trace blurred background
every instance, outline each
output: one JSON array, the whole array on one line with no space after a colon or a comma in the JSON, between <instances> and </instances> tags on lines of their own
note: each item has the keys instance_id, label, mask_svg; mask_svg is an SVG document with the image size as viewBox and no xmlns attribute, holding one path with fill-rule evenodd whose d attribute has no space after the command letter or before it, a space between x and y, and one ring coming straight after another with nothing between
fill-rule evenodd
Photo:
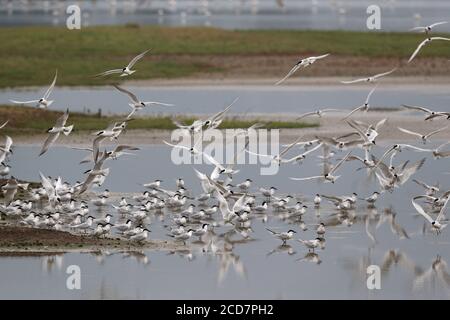
<instances>
[{"instance_id":1,"label":"blurred background","mask_svg":"<svg viewBox=\"0 0 450 320\"><path fill-rule=\"evenodd\" d=\"M304 29L327 30L366 30L367 9L369 5L376 4L381 8L382 14L381 30L386 31L404 31L419 25L446 20L450 11L450 0L382 0L378 1L354 0L87 0L83 1L49 0L40 1L30 0L0 0L0 26L38 25L65 25L67 5L78 4L82 11L82 26L97 25L115 25L132 24L174 26L209 26L227 29ZM439 29L443 32L450 32L450 23Z\"/></svg>"}]
</instances>

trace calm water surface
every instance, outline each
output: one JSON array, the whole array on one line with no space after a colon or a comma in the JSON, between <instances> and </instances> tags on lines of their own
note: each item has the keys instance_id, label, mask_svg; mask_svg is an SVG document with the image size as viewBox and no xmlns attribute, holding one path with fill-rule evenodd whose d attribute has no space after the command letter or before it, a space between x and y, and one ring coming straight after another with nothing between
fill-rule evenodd
<instances>
[{"instance_id":1,"label":"calm water surface","mask_svg":"<svg viewBox=\"0 0 450 320\"><path fill-rule=\"evenodd\" d=\"M266 231L266 227L282 231L292 228L298 231L297 237L310 240L315 237L313 224L323 221L330 223L337 220L336 211L326 204L318 211L311 206L303 219L308 230L301 232L299 223L289 225L275 212L268 212L268 218L255 217L249 241L241 242L241 235L233 235L229 238L236 241L233 251L222 254L203 252L207 245L193 241L190 251L178 253L143 251L130 254L109 252L90 254L73 253L55 256L35 257L0 257L0 298L102 298L201 299L218 298L231 299L348 298L366 299L425 298L449 298L450 290L448 278L432 270L431 265L440 256L441 262L450 260L449 234L447 229L439 236L422 232L424 219L416 215L409 199L423 191L410 180L403 188L383 195L374 209L367 209L362 201L348 219L327 228L325 247L316 251L317 256L309 255L307 250L294 240L290 242L291 247L284 247ZM199 182L195 177L191 165L176 166L169 161L170 149L164 146L144 146L137 157L122 158L108 163L111 173L99 191L107 188L115 192L141 192L139 184L161 178L165 188L173 190L176 178L183 177L188 188L196 195L200 192ZM302 177L320 172L316 159L311 158L302 165L283 165L276 176L259 176L259 166L243 164L235 178L235 184L249 177L254 180L254 192L260 186L277 186L279 195L301 196L309 202L316 192L338 195L347 195L355 191L362 197L370 194L378 187L367 179L363 170L355 173L356 163L341 168L342 177L335 185L289 181L288 176ZM77 165L85 154L62 147L54 147L42 158L37 157L38 147L17 147L11 160L14 175L18 178L37 181L39 170L48 175L60 175L70 182L82 179L82 174L89 166ZM433 183L438 180L445 191L450 188L447 177L439 174L448 171L448 160L427 160L424 167L415 177ZM373 263L382 267L382 290L368 290L366 286L366 267ZM151 217L151 238L167 239L165 225L171 222L170 213ZM82 289L70 291L66 289L66 268L73 264L79 265L82 273ZM391 207L396 213L395 221L409 234L409 239L402 239L391 229L390 216L383 210ZM406 153L399 155L398 161L408 159L416 162L422 155ZM219 243L230 227L217 227L214 231ZM211 167L207 165L194 165L199 171L210 173ZM378 155L383 151L380 147L374 151ZM103 212L112 210L109 206ZM373 235L377 241L370 240ZM379 142L384 147L388 144Z\"/></svg>"},{"instance_id":2,"label":"calm water surface","mask_svg":"<svg viewBox=\"0 0 450 320\"><path fill-rule=\"evenodd\" d=\"M307 85L301 86L274 87L270 86L219 86L151 87L126 87L144 101L157 101L174 104L174 107L154 107L141 110L138 115L172 114L177 115L213 113L222 110L238 96L239 99L229 112L233 114L285 114L298 113L315 110L319 108L330 108L347 109L361 105L365 100L371 86L322 85L318 86ZM54 90L51 97L55 101L49 109L64 110L68 107L72 111L89 112L97 112L100 108L103 114L126 114L130 112L128 97L112 87L76 88L61 87ZM378 88L371 98L371 107L399 108L402 104L421 105L444 111L450 111L450 93L448 84L440 85L415 85L387 86ZM24 101L39 98L47 88L38 88L28 89L8 89L0 90L0 104L10 104L9 99Z\"/></svg>"}]
</instances>

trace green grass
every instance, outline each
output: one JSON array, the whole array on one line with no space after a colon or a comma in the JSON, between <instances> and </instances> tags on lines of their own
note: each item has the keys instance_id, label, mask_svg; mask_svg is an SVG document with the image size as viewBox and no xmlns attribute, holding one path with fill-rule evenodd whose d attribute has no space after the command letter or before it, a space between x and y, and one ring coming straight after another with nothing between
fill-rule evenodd
<instances>
[{"instance_id":1,"label":"green grass","mask_svg":"<svg viewBox=\"0 0 450 320\"><path fill-rule=\"evenodd\" d=\"M26 27L0 28L0 87L36 85L46 85L50 83L55 69L59 69L58 85L75 85L110 84L118 81L117 77L102 79L96 79L91 76L106 70L123 66L135 55L147 49L151 49L149 55L138 63L133 79L166 78L188 77L200 73L214 73L219 74L226 71L215 65L207 56L273 55L330 53L334 55L380 57L408 57L425 35L410 33L357 32L341 31L309 31L245 30L233 31L202 27L176 28L149 26L99 26L84 28L80 31L68 30L62 27ZM450 51L449 44L443 41L434 43L421 52L422 57L449 57ZM190 61L192 57L204 57L204 60Z\"/></svg>"},{"instance_id":2,"label":"green grass","mask_svg":"<svg viewBox=\"0 0 450 320\"><path fill-rule=\"evenodd\" d=\"M6 106L0 106L0 124L9 119L7 126L0 133L8 135L29 135L39 133L44 133L53 126L57 118L62 115L62 112L49 110L45 110L28 107ZM108 126L112 121L120 121L124 117L102 116L96 114L74 113L70 113L67 125L74 124L74 128L73 132L92 131L97 131ZM257 122L264 124L264 128L272 129L317 127L319 125L315 123L310 123L283 121L276 121L272 122L255 120L240 120L236 118L226 118L219 128L223 129L234 128L247 128ZM134 129L157 130L171 130L176 129L171 117L167 116L157 116L155 117L140 117L130 121L127 128L130 130ZM196 118L188 117L177 117L177 120L186 123L191 123Z\"/></svg>"}]
</instances>

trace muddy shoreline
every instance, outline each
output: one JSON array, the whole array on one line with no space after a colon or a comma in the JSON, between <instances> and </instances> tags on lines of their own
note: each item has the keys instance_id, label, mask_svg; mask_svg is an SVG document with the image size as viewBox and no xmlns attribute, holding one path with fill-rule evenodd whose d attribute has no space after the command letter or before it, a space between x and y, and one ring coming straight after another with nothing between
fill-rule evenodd
<instances>
[{"instance_id":1,"label":"muddy shoreline","mask_svg":"<svg viewBox=\"0 0 450 320\"><path fill-rule=\"evenodd\" d=\"M99 238L89 235L74 234L64 231L49 230L7 225L0 225L0 256L17 256L47 254L60 254L72 252L83 253L89 253L103 251L108 251L123 252L141 250L176 251L186 250L187 248L182 242L178 242L167 240L148 240L138 243L112 236L108 238Z\"/></svg>"}]
</instances>

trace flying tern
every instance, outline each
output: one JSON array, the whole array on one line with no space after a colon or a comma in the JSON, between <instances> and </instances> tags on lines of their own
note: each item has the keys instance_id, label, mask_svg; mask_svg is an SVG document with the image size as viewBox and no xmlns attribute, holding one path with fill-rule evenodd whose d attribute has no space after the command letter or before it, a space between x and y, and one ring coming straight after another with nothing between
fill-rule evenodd
<instances>
[{"instance_id":1,"label":"flying tern","mask_svg":"<svg viewBox=\"0 0 450 320\"><path fill-rule=\"evenodd\" d=\"M16 104L34 104L36 107L41 108L46 108L50 106L53 102L53 100L48 100L51 93L55 85L57 78L57 70L56 72L53 81L50 86L45 93L43 97L37 100L24 101L10 100L12 102Z\"/></svg>"},{"instance_id":2,"label":"flying tern","mask_svg":"<svg viewBox=\"0 0 450 320\"><path fill-rule=\"evenodd\" d=\"M324 54L324 55L305 58L298 61L291 69L286 76L277 82L276 81L275 85L279 85L282 83L291 76L298 70L301 68L305 68L311 65L318 60L322 59L330 55L328 54Z\"/></svg>"},{"instance_id":3,"label":"flying tern","mask_svg":"<svg viewBox=\"0 0 450 320\"><path fill-rule=\"evenodd\" d=\"M377 74L373 76L370 76L366 78L362 78L348 81L341 81L341 83L346 84L351 84L361 82L368 82L370 83L378 81L381 78L391 74L392 73L398 69L396 68L394 68L389 71L383 73Z\"/></svg>"},{"instance_id":4,"label":"flying tern","mask_svg":"<svg viewBox=\"0 0 450 320\"><path fill-rule=\"evenodd\" d=\"M65 113L57 119L55 125L51 128L47 130L48 136L43 145L39 154L39 156L43 155L51 146L58 138L61 132L66 136L70 134L73 128L73 125L67 126L65 126L69 116L69 110L67 109Z\"/></svg>"},{"instance_id":5,"label":"flying tern","mask_svg":"<svg viewBox=\"0 0 450 320\"><path fill-rule=\"evenodd\" d=\"M137 96L133 93L117 85L113 85L116 89L125 94L128 95L132 102L133 103L129 103L129 105L132 109L132 111L128 114L127 118L131 118L132 115L136 112L148 106L163 106L168 107L175 106L172 104L165 103L154 101L143 101L139 100Z\"/></svg>"},{"instance_id":6,"label":"flying tern","mask_svg":"<svg viewBox=\"0 0 450 320\"><path fill-rule=\"evenodd\" d=\"M133 66L135 65L137 61L144 57L145 55L150 49L149 49L138 55L131 60L127 66L121 69L114 69L106 71L96 75L96 77L101 77L113 74L120 74L121 77L128 76L136 72L136 70L132 70Z\"/></svg>"},{"instance_id":7,"label":"flying tern","mask_svg":"<svg viewBox=\"0 0 450 320\"><path fill-rule=\"evenodd\" d=\"M429 37L421 42L415 50L408 60L408 63L410 63L417 55L422 48L429 43L430 43L433 41L442 40L446 41L450 41L450 38L438 37Z\"/></svg>"}]
</instances>

